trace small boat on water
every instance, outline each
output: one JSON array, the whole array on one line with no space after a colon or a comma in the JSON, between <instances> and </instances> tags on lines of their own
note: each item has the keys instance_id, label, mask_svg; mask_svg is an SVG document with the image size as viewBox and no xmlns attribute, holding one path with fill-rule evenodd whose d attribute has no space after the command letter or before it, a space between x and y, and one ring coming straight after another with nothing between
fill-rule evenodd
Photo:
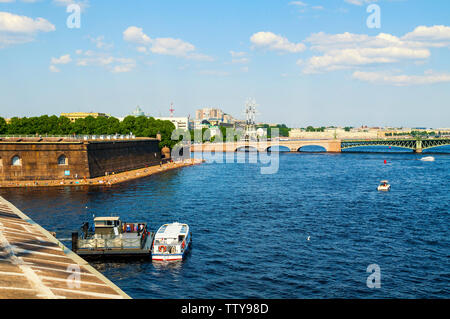
<instances>
[{"instance_id":1,"label":"small boat on water","mask_svg":"<svg viewBox=\"0 0 450 319\"><path fill-rule=\"evenodd\" d=\"M181 260L184 258L191 247L192 243L192 236L188 225L176 222L177 223L166 224L160 227L156 233L154 239L152 251L152 260L157 261L176 261Z\"/></svg>"},{"instance_id":2,"label":"small boat on water","mask_svg":"<svg viewBox=\"0 0 450 319\"><path fill-rule=\"evenodd\" d=\"M146 223L130 223L122 222L119 217L98 217L94 219L94 228L90 228L88 222L84 223L80 231L72 234L72 250L79 255L85 257L150 257L154 234L148 231Z\"/></svg>"},{"instance_id":3,"label":"small boat on water","mask_svg":"<svg viewBox=\"0 0 450 319\"><path fill-rule=\"evenodd\" d=\"M429 157L424 157L419 160L423 161L431 162L435 161L435 158L433 156L427 156Z\"/></svg>"},{"instance_id":4,"label":"small boat on water","mask_svg":"<svg viewBox=\"0 0 450 319\"><path fill-rule=\"evenodd\" d=\"M384 180L380 182L380 184L377 189L379 190L377 191L390 191L391 187L391 186L387 180Z\"/></svg>"}]
</instances>

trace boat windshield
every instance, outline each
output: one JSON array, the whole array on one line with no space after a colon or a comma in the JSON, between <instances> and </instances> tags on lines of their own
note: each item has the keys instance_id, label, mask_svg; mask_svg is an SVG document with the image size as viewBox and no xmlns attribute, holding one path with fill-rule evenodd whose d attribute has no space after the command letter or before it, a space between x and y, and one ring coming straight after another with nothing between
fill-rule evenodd
<instances>
[{"instance_id":1,"label":"boat windshield","mask_svg":"<svg viewBox=\"0 0 450 319\"><path fill-rule=\"evenodd\" d=\"M164 233L167 227L167 225L165 225L161 227L158 231L158 233Z\"/></svg>"}]
</instances>

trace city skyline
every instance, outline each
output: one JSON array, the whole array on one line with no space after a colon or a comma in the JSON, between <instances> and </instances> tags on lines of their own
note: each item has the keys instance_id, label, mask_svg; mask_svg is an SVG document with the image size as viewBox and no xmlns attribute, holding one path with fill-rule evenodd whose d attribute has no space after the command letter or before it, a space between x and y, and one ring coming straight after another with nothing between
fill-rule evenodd
<instances>
[{"instance_id":1,"label":"city skyline","mask_svg":"<svg viewBox=\"0 0 450 319\"><path fill-rule=\"evenodd\" d=\"M450 89L450 23L448 16L450 5L447 1L397 1L338 0L330 1L261 1L257 3L195 1L188 3L180 1L141 1L125 2L55 0L51 1L0 0L0 69L4 75L1 79L1 117L50 115L68 112L104 112L117 117L129 114L138 104L146 114L168 116L171 101L175 106L175 116L195 116L195 110L204 107L216 107L238 119L243 118L246 98L254 97L259 105L257 122L284 123L290 127L323 126L343 126L448 127ZM67 28L66 5L79 2L81 9L81 28ZM381 28L370 29L366 23L368 16L367 8L373 2L381 9Z\"/></svg>"}]
</instances>

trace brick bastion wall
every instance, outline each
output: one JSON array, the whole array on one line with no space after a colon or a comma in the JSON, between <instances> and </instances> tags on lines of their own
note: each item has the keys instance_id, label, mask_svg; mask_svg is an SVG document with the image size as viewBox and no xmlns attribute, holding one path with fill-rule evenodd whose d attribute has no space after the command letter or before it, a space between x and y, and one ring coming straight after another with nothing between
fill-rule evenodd
<instances>
[{"instance_id":1,"label":"brick bastion wall","mask_svg":"<svg viewBox=\"0 0 450 319\"><path fill-rule=\"evenodd\" d=\"M159 146L159 140L155 139L105 140L85 140L45 138L1 138L0 143L0 181L46 180L92 178L103 176L109 174L122 172L159 164L161 157Z\"/></svg>"}]
</instances>

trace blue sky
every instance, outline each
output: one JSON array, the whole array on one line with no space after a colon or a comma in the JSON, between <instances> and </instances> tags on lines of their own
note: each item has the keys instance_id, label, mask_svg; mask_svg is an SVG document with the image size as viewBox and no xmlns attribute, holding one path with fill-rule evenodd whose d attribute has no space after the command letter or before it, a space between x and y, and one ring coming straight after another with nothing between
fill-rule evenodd
<instances>
[{"instance_id":1,"label":"blue sky","mask_svg":"<svg viewBox=\"0 0 450 319\"><path fill-rule=\"evenodd\" d=\"M293 127L332 125L347 126L403 126L450 127L450 2L446 0L378 0L233 1L108 0L0 0L0 117L32 116L73 111L92 111L109 113L115 116L126 116L138 105L147 113L154 116L167 116L170 103L174 103L176 116L195 115L195 109L202 107L218 107L238 118L244 118L243 109L247 98L254 97L259 105L257 120L272 123L285 123ZM80 28L68 28L66 6L76 2L82 7ZM381 15L381 28L368 28L366 21L371 14L366 11L370 4L378 5Z\"/></svg>"}]
</instances>

